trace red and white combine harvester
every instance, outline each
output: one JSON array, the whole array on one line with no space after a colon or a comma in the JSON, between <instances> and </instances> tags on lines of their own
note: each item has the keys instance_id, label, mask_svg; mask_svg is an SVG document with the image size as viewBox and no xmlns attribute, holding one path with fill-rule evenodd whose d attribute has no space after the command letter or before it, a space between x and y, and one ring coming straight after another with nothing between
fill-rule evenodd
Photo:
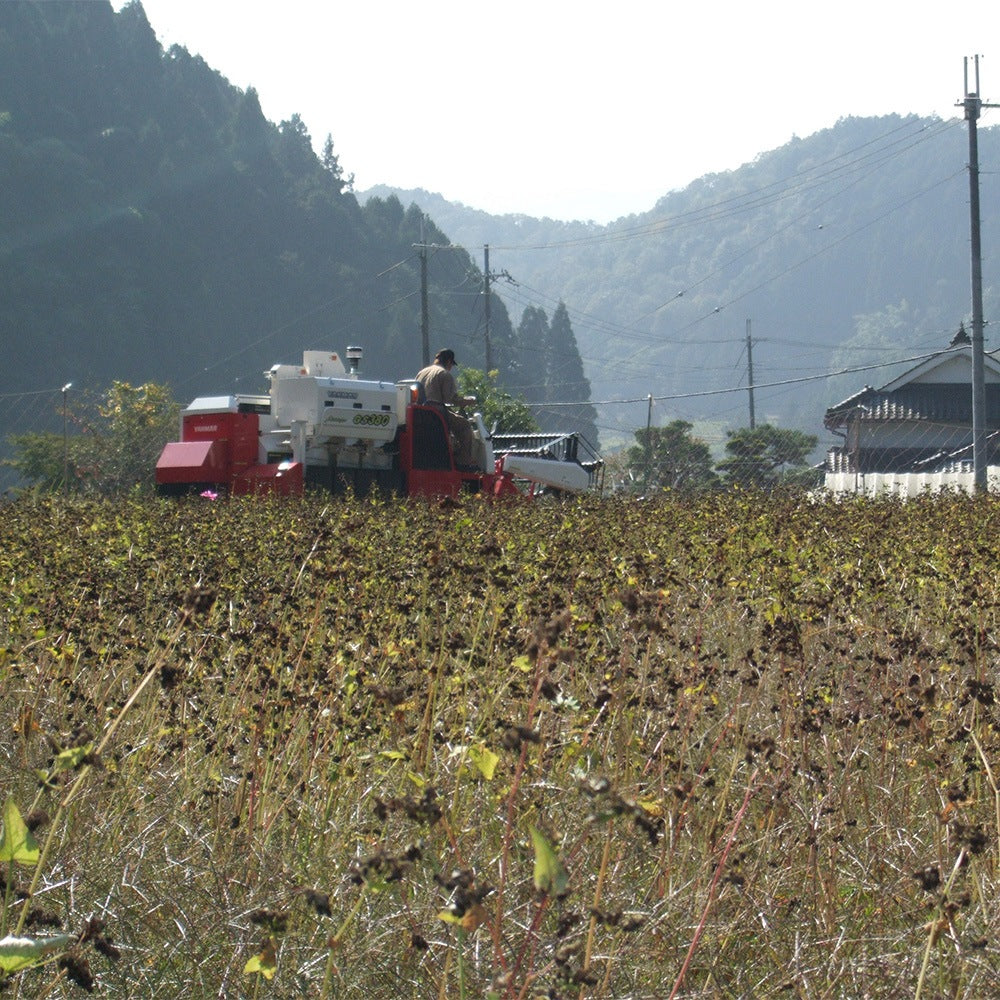
<instances>
[{"instance_id":1,"label":"red and white combine harvester","mask_svg":"<svg viewBox=\"0 0 1000 1000\"><path fill-rule=\"evenodd\" d=\"M460 471L455 464L451 439L441 410L423 402L422 385L412 381L394 382L363 380L358 374L362 350L349 346L346 365L336 353L305 351L302 365L277 364L268 373L269 393L198 397L181 414L181 441L166 444L156 465L156 482L161 494L203 493L302 495L306 486L364 495L373 488L396 495L438 497L475 493L496 497L548 491L579 493L599 489L604 465L595 453L579 454L588 447L577 434L502 436L488 432L479 413L473 416L479 471Z\"/></svg>"}]
</instances>

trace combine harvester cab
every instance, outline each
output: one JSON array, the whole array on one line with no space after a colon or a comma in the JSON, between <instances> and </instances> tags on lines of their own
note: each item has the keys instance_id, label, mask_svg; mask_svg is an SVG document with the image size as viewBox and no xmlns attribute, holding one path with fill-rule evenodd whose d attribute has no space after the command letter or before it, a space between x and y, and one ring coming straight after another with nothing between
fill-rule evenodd
<instances>
[{"instance_id":1,"label":"combine harvester cab","mask_svg":"<svg viewBox=\"0 0 1000 1000\"><path fill-rule=\"evenodd\" d=\"M374 488L385 494L441 498L473 492L493 497L532 495L539 486L576 493L594 487L594 476L578 463L575 449L534 449L533 454L498 453L479 413L473 419L480 471L460 471L455 464L451 438L442 412L423 401L421 384L411 381L394 383L359 379L360 348L347 348L348 368L336 353L305 351L302 366L277 364L267 373L271 388L267 394L199 397L182 412L180 440L166 445L156 465L158 491L170 495L187 493L301 495L307 487L364 495Z\"/></svg>"}]
</instances>

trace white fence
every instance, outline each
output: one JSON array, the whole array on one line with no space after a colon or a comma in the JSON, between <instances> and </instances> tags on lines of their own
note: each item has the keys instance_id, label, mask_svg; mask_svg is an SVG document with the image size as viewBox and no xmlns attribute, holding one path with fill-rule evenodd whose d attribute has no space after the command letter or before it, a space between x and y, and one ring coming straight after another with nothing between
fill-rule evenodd
<instances>
[{"instance_id":1,"label":"white fence","mask_svg":"<svg viewBox=\"0 0 1000 1000\"><path fill-rule=\"evenodd\" d=\"M824 485L826 490L835 494L854 494L871 496L888 495L910 498L930 492L959 491L970 493L974 492L974 474L969 472L915 473L863 473L842 472L826 474ZM1000 466L987 466L987 485L990 492L1000 492Z\"/></svg>"}]
</instances>

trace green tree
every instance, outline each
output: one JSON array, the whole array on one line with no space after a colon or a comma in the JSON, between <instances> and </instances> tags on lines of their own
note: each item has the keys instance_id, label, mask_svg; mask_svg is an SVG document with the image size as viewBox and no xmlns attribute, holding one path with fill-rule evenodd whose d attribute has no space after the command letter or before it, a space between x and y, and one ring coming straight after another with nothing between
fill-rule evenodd
<instances>
[{"instance_id":1,"label":"green tree","mask_svg":"<svg viewBox=\"0 0 1000 1000\"><path fill-rule=\"evenodd\" d=\"M630 447L626 455L627 471L632 482L647 490L668 489L684 494L691 494L719 486L719 479L713 469L710 449L704 442L691 436L692 424L678 419L662 427L643 428L634 432L637 444Z\"/></svg>"},{"instance_id":2,"label":"green tree","mask_svg":"<svg viewBox=\"0 0 1000 1000\"><path fill-rule=\"evenodd\" d=\"M38 489L51 491L63 487L74 491L110 495L134 488L152 489L157 458L164 445L178 434L179 407L167 387L156 383L148 383L135 387L126 382L115 381L95 406L84 403L75 407L72 415L73 435L66 437L59 433L35 432L12 436L8 439L13 449L13 456L2 463L15 469L27 483ZM68 470L68 479L64 483L64 468Z\"/></svg>"},{"instance_id":3,"label":"green tree","mask_svg":"<svg viewBox=\"0 0 1000 1000\"><path fill-rule=\"evenodd\" d=\"M14 457L2 459L0 464L15 469L24 481L45 492L55 491L64 485L64 479L72 480L76 462L70 457L69 441L64 453L64 439L62 435L50 432L28 432L8 437L8 441L14 450Z\"/></svg>"},{"instance_id":4,"label":"green tree","mask_svg":"<svg viewBox=\"0 0 1000 1000\"><path fill-rule=\"evenodd\" d=\"M475 396L478 402L477 408L482 414L486 427L508 434L537 432L539 428L528 404L497 385L498 371L487 372L476 369L464 367L459 370L458 381L460 394Z\"/></svg>"},{"instance_id":5,"label":"green tree","mask_svg":"<svg viewBox=\"0 0 1000 1000\"><path fill-rule=\"evenodd\" d=\"M277 146L279 155L289 174L294 178L301 178L316 170L318 161L312 145L312 140L307 128L300 115L295 112L290 119L281 122L278 129L279 138Z\"/></svg>"},{"instance_id":6,"label":"green tree","mask_svg":"<svg viewBox=\"0 0 1000 1000\"><path fill-rule=\"evenodd\" d=\"M778 428L765 423L754 428L742 428L727 433L726 453L728 457L718 463L717 468L724 476L727 483L771 489L778 485L800 485L811 484L812 472L807 464L808 455L816 446L818 437L796 430Z\"/></svg>"},{"instance_id":7,"label":"green tree","mask_svg":"<svg viewBox=\"0 0 1000 1000\"><path fill-rule=\"evenodd\" d=\"M523 312L515 336L517 361L521 376L519 383L523 388L528 403L545 403L549 378L548 365L549 353L548 349L549 331L548 317L543 309L529 305Z\"/></svg>"},{"instance_id":8,"label":"green tree","mask_svg":"<svg viewBox=\"0 0 1000 1000\"><path fill-rule=\"evenodd\" d=\"M515 337L517 366L520 377L517 384L522 387L527 401L533 405L541 429L545 431L576 432L593 446L597 446L596 411L590 401L591 386L585 375L576 339L565 304L560 302L550 322L546 312L538 306L529 306L524 311Z\"/></svg>"},{"instance_id":9,"label":"green tree","mask_svg":"<svg viewBox=\"0 0 1000 1000\"><path fill-rule=\"evenodd\" d=\"M546 401L550 403L578 403L579 405L551 408L540 422L549 429L577 432L593 446L597 446L596 410L590 402L591 386L585 374L576 339L565 303L560 301L549 324Z\"/></svg>"},{"instance_id":10,"label":"green tree","mask_svg":"<svg viewBox=\"0 0 1000 1000\"><path fill-rule=\"evenodd\" d=\"M114 381L97 410L105 425L97 439L101 443L97 455L99 465L95 475L95 483L102 492L115 492L137 486L152 486L156 461L163 446L177 435L180 407L166 386L150 382L134 387L126 382Z\"/></svg>"},{"instance_id":11,"label":"green tree","mask_svg":"<svg viewBox=\"0 0 1000 1000\"><path fill-rule=\"evenodd\" d=\"M334 143L332 134L328 133L324 142L321 159L322 167L330 176L338 192L345 189L349 191L353 189L354 177L353 173L345 178L338 156L334 151Z\"/></svg>"}]
</instances>

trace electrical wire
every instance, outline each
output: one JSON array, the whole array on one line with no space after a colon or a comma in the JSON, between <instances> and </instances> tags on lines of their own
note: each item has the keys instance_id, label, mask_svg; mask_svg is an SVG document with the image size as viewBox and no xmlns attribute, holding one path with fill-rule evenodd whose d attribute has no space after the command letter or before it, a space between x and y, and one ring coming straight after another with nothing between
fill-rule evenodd
<instances>
[{"instance_id":1,"label":"electrical wire","mask_svg":"<svg viewBox=\"0 0 1000 1000\"><path fill-rule=\"evenodd\" d=\"M754 390L782 387L823 380L844 375L876 370L897 365L918 363L937 356L941 351L937 351L926 354L868 365L847 367L834 371L767 382L754 382ZM747 391L748 386L730 386L721 388L663 395L646 394L646 396L622 399L608 399L590 402L594 406L605 406L653 401L654 402L700 398ZM581 405L579 401L556 402L547 400L544 406L557 407L576 406Z\"/></svg>"},{"instance_id":2,"label":"electrical wire","mask_svg":"<svg viewBox=\"0 0 1000 1000\"><path fill-rule=\"evenodd\" d=\"M891 137L904 130L912 131L913 121L907 121L885 133L811 167L798 177L778 179L762 186L695 209L635 226L622 228L605 227L603 231L589 236L537 244L491 245L491 249L507 251L548 250L613 242L661 234L666 228L681 228L725 218L771 204L803 189L808 189L850 170L859 169L869 160L877 156L876 166L962 124L961 118L931 124L919 119L917 132L897 139L883 150L874 150L835 166L841 161ZM905 142L909 143L901 149L893 148Z\"/></svg>"}]
</instances>

